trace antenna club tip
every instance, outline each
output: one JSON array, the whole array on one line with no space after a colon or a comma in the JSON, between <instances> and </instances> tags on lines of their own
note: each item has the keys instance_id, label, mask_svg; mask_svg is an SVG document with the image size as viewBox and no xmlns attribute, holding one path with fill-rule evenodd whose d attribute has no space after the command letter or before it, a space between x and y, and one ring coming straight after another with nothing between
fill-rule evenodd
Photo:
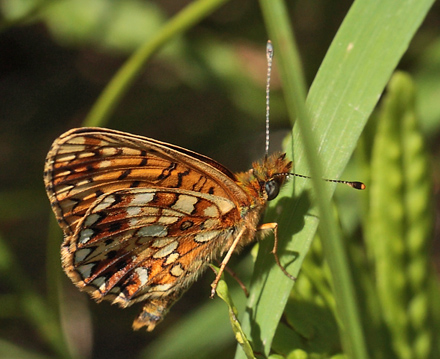
<instances>
[{"instance_id":1,"label":"antenna club tip","mask_svg":"<svg viewBox=\"0 0 440 359\"><path fill-rule=\"evenodd\" d=\"M366 185L364 183L360 182L352 182L352 183L351 187L359 190L362 190L366 189Z\"/></svg>"}]
</instances>

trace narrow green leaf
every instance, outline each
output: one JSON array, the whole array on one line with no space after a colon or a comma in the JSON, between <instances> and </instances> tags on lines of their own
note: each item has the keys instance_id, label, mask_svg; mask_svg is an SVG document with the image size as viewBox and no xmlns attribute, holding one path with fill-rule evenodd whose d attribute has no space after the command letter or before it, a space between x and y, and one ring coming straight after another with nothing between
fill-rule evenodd
<instances>
[{"instance_id":1,"label":"narrow green leaf","mask_svg":"<svg viewBox=\"0 0 440 359\"><path fill-rule=\"evenodd\" d=\"M147 40L126 62L119 70L107 86L93 107L83 124L85 126L102 126L107 122L109 117L135 79L137 78L143 67L152 54L173 38L181 34L210 14L228 0L197 0L189 4L185 9L181 11L172 19L152 38Z\"/></svg>"},{"instance_id":2,"label":"narrow green leaf","mask_svg":"<svg viewBox=\"0 0 440 359\"><path fill-rule=\"evenodd\" d=\"M242 348L245 354L247 359L255 359L251 345L245 334L237 317L238 313L237 309L234 304L229 292L226 282L224 280L220 280L217 287L216 292L221 299L227 304L228 308L230 321L238 343Z\"/></svg>"}]
</instances>

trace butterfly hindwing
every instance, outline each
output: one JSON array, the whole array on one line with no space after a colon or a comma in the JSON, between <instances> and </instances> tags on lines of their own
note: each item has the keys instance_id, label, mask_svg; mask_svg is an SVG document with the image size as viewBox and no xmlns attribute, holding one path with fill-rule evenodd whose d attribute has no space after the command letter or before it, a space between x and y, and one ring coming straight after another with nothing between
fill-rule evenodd
<instances>
[{"instance_id":1,"label":"butterfly hindwing","mask_svg":"<svg viewBox=\"0 0 440 359\"><path fill-rule=\"evenodd\" d=\"M62 251L62 263L66 272L76 285L89 292L97 300L104 299L119 303L124 306L153 297L167 295L177 287L187 287L208 263L225 249L237 226L241 225L240 214L234 203L227 199L211 195L184 190L154 189L135 188L116 191L103 196L90 207L76 228L74 235L66 237Z\"/></svg>"}]
</instances>

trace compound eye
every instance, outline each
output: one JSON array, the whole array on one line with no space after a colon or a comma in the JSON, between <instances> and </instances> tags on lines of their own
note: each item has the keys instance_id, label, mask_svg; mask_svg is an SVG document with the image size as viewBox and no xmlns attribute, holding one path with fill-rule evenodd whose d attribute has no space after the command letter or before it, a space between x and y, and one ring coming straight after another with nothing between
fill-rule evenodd
<instances>
[{"instance_id":1,"label":"compound eye","mask_svg":"<svg viewBox=\"0 0 440 359\"><path fill-rule=\"evenodd\" d=\"M274 199L278 196L280 189L280 184L274 180L269 180L269 181L265 183L265 188L268 198L269 201Z\"/></svg>"}]
</instances>

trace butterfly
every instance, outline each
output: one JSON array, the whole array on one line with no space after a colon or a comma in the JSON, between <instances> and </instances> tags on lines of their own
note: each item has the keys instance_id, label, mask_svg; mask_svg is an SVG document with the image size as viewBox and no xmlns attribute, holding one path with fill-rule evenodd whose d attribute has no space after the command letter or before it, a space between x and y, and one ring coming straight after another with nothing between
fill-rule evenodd
<instances>
[{"instance_id":1,"label":"butterfly","mask_svg":"<svg viewBox=\"0 0 440 359\"><path fill-rule=\"evenodd\" d=\"M189 286L201 275L211 262L224 256L220 269L212 285L212 295L231 255L255 240L256 233L261 229L276 229L276 224L258 225L268 201L276 198L293 165L283 153L275 153L254 164L249 171L235 174L211 158L174 145L151 139L105 128L76 128L65 133L55 140L46 158L44 174L45 187L53 210L64 233L64 240L61 247L62 266L67 275L79 289L88 293L97 302L106 300L125 308L135 303L143 303L142 311L132 324L134 329L146 327L147 331L152 331Z\"/></svg>"}]
</instances>

